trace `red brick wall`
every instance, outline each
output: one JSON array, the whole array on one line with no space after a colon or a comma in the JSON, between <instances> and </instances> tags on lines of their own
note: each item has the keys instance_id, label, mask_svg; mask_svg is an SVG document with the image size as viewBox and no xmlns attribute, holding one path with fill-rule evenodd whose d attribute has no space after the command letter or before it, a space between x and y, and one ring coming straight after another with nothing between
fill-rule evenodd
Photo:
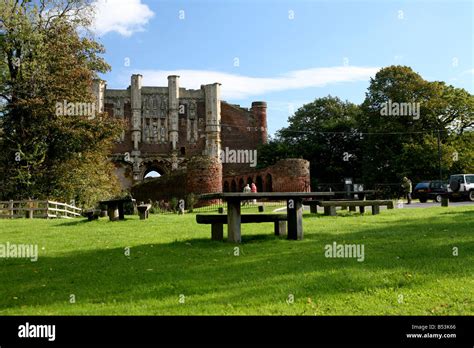
<instances>
[{"instance_id":1,"label":"red brick wall","mask_svg":"<svg viewBox=\"0 0 474 348\"><path fill-rule=\"evenodd\" d=\"M187 170L177 170L159 178L147 180L132 187L132 196L139 201L149 201L169 200L173 198L184 199L188 193L200 194L227 191L234 191L241 192L247 182L255 182L259 192L305 192L310 191L310 183L309 162L301 159L288 159L279 161L273 166L239 175L222 177L222 167L217 160L202 156L196 156L187 163ZM232 181L235 181L236 188L232 190ZM217 203L212 201L205 201L204 204Z\"/></svg>"},{"instance_id":2,"label":"red brick wall","mask_svg":"<svg viewBox=\"0 0 474 348\"><path fill-rule=\"evenodd\" d=\"M302 159L286 159L278 161L275 165L262 169L250 171L236 175L228 175L223 177L223 191L243 191L240 183L246 184L248 181L256 183L259 192L310 192L310 177L309 162ZM232 182L235 181L236 189L232 190Z\"/></svg>"},{"instance_id":3,"label":"red brick wall","mask_svg":"<svg viewBox=\"0 0 474 348\"><path fill-rule=\"evenodd\" d=\"M256 149L259 144L266 143L267 132L266 129L266 107L255 107L249 111L224 102L221 105L221 147L223 151L227 147L231 150L251 150ZM239 173L245 173L253 169L248 164L230 163L223 163L223 171L224 175L235 175Z\"/></svg>"},{"instance_id":4,"label":"red brick wall","mask_svg":"<svg viewBox=\"0 0 474 348\"><path fill-rule=\"evenodd\" d=\"M147 202L150 198L153 201L168 200L174 197L180 199L184 199L188 193L193 193L197 195L205 193L213 193L222 191L222 166L218 160L204 156L197 156L187 161L187 169L177 170L158 178L153 179L149 179L132 187L132 196L139 201Z\"/></svg>"}]
</instances>

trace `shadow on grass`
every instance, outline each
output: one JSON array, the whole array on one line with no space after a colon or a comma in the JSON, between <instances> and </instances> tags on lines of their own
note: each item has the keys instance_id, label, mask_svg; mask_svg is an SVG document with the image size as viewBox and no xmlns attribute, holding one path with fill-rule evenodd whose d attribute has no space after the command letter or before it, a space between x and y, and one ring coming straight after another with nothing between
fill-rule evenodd
<instances>
[{"instance_id":1,"label":"shadow on grass","mask_svg":"<svg viewBox=\"0 0 474 348\"><path fill-rule=\"evenodd\" d=\"M469 210L467 211L458 212L454 211L445 211L440 213L440 215L459 215L463 216L464 215L468 216L472 219L474 219L474 210Z\"/></svg>"},{"instance_id":2,"label":"shadow on grass","mask_svg":"<svg viewBox=\"0 0 474 348\"><path fill-rule=\"evenodd\" d=\"M350 217L354 218L355 217L371 216L372 215L369 211L364 214L360 214L359 212L355 212L341 211L338 210L336 216L327 216L321 213L315 214L313 213L309 214L305 214L304 213L303 218L333 218L333 219L337 217L337 218Z\"/></svg>"},{"instance_id":3,"label":"shadow on grass","mask_svg":"<svg viewBox=\"0 0 474 348\"><path fill-rule=\"evenodd\" d=\"M95 220L90 221L86 218L81 218L79 221L79 219L71 221L66 221L59 224L55 225L55 227L65 227L82 225L88 223L93 223L94 221Z\"/></svg>"},{"instance_id":4,"label":"shadow on grass","mask_svg":"<svg viewBox=\"0 0 474 348\"><path fill-rule=\"evenodd\" d=\"M474 254L474 247L468 238L472 235L468 228L473 216L461 212L448 223L457 232L457 240L449 239L440 228L428 233L422 228L432 222L421 219L403 221L362 230L355 229L344 233L308 233L303 241L288 241L269 234L244 235L239 258L232 254L236 244L211 241L205 238L197 238L163 244L145 244L131 248L130 257L124 256L124 248L104 249L73 253L58 257L40 257L36 263L10 259L1 260L0 309L63 303L68 304L70 294L74 294L79 301L87 303L104 303L177 298L179 294L202 295L201 303L211 296L220 303L239 303L244 298L258 298L261 303L274 301L279 292L304 293L314 292L321 296L359 292L368 294L378 289L409 287L422 284L428 279L433 280L443 277L464 277L472 268L472 260L468 256ZM324 245L334 241L341 243L362 243L365 247L365 262L358 262L354 259L330 259L324 257ZM453 242L467 256L454 258L450 255ZM388 272L387 281L373 275L380 271ZM409 277L404 274L420 274L424 276Z\"/></svg>"},{"instance_id":5,"label":"shadow on grass","mask_svg":"<svg viewBox=\"0 0 474 348\"><path fill-rule=\"evenodd\" d=\"M80 220L78 219L71 221L66 221L59 224L57 224L53 227L63 227L76 226L84 224L91 224L91 226L94 222L98 222L98 220L92 220L90 221L86 218L81 218ZM122 223L129 220L133 220L135 219L130 217L128 218L125 216L124 220L114 221L109 221L108 217L103 217L99 219L104 219L108 221L106 222L113 223Z\"/></svg>"}]
</instances>

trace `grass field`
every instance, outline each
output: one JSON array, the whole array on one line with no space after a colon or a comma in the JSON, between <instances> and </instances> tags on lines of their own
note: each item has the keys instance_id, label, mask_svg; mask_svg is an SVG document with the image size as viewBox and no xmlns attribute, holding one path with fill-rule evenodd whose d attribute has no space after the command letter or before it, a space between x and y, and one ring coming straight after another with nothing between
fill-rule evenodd
<instances>
[{"instance_id":1,"label":"grass field","mask_svg":"<svg viewBox=\"0 0 474 348\"><path fill-rule=\"evenodd\" d=\"M0 220L0 243L39 244L39 260L0 258L0 315L394 315L474 315L474 207L464 207L384 210L377 216L341 213L336 217L304 214L304 241L290 241L273 236L273 224L249 224L242 227L243 243L236 248L235 244L210 241L210 226L195 224L195 215L152 215L149 220L141 221L135 215L122 222L72 220ZM325 258L324 245L333 243L364 244L365 258L362 263L353 258ZM458 257L452 254L457 247ZM125 256L128 247L131 255Z\"/></svg>"}]
</instances>

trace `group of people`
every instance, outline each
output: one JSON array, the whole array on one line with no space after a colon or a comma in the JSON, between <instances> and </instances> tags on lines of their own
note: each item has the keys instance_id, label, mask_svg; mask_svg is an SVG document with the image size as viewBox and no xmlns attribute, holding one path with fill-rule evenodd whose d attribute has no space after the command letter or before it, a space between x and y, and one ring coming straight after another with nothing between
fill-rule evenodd
<instances>
[{"instance_id":1,"label":"group of people","mask_svg":"<svg viewBox=\"0 0 474 348\"><path fill-rule=\"evenodd\" d=\"M244 193L255 193L257 192L257 188L255 184L256 183L251 183L246 185L243 190ZM249 203L249 201L244 201L243 203L244 205ZM256 203L256 199L254 199L252 200L254 204Z\"/></svg>"}]
</instances>

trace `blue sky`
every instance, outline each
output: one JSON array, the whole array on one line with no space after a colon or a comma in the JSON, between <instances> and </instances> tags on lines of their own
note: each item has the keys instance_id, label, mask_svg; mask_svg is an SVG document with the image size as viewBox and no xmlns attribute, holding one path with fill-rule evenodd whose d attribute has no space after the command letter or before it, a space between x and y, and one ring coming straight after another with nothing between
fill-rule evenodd
<instances>
[{"instance_id":1,"label":"blue sky","mask_svg":"<svg viewBox=\"0 0 474 348\"><path fill-rule=\"evenodd\" d=\"M397 64L410 66L428 81L441 80L474 93L473 32L473 1L330 1L308 0L304 1L236 0L229 1L207 0L167 1L149 0L98 0L95 31L98 39L106 48L105 58L112 67L112 71L103 76L109 88L127 88L132 73L143 73L145 86L165 86L167 74L178 73L181 77L181 87L196 88L205 83L222 82L222 99L248 108L253 100L263 100L268 102L268 125L270 134L287 125L288 116L303 104L330 94L355 103L362 102L371 77L381 67Z\"/></svg>"}]
</instances>

